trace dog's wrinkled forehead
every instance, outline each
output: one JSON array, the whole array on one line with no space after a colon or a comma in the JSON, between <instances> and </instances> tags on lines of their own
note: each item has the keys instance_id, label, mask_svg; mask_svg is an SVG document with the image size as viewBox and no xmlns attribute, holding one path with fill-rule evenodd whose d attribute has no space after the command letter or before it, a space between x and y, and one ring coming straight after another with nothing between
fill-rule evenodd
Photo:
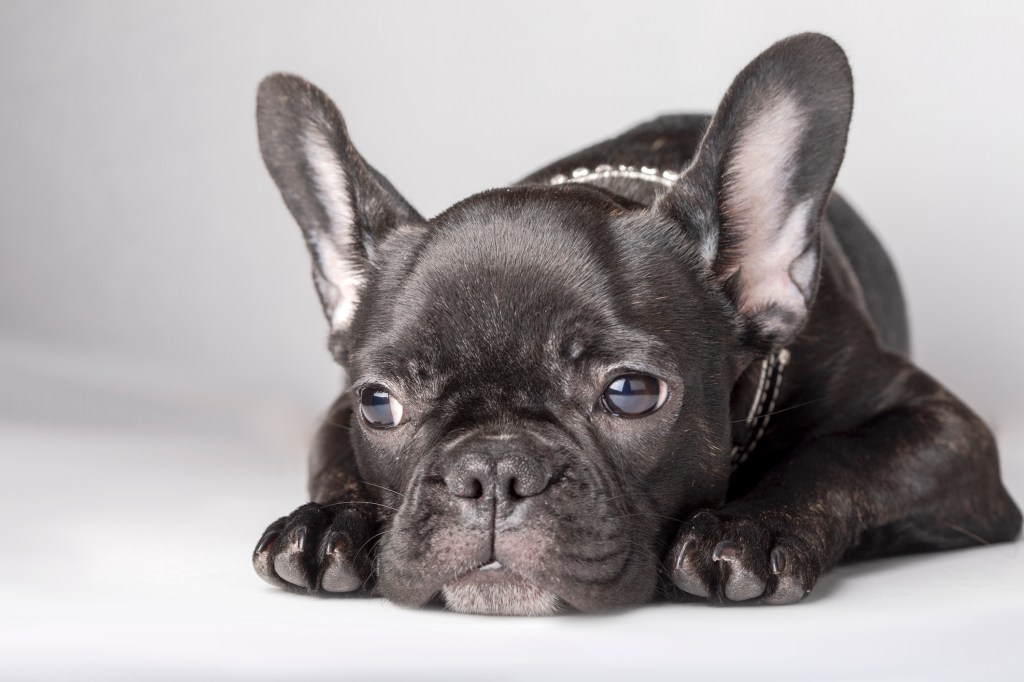
<instances>
[{"instance_id":1,"label":"dog's wrinkled forehead","mask_svg":"<svg viewBox=\"0 0 1024 682\"><path fill-rule=\"evenodd\" d=\"M601 195L544 188L522 188L484 193L459 204L434 219L422 242L401 258L390 258L360 317L359 341L352 357L357 364L386 365L401 372L442 368L449 376L467 373L495 379L495 385L514 386L562 361L571 361L584 353L597 356L609 345L620 349L644 335L623 307L623 272L630 270L629 259L613 236L626 211Z\"/></svg>"}]
</instances>

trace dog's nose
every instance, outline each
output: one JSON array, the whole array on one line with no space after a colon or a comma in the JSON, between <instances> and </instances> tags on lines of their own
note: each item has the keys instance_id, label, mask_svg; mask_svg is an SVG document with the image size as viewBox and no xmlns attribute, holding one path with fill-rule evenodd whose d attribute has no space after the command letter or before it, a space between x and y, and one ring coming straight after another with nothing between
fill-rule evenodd
<instances>
[{"instance_id":1,"label":"dog's nose","mask_svg":"<svg viewBox=\"0 0 1024 682\"><path fill-rule=\"evenodd\" d=\"M461 456L448 471L444 478L451 495L476 501L493 494L497 502L513 502L541 494L548 486L551 477L547 469L534 458L520 454L496 456L474 453Z\"/></svg>"}]
</instances>

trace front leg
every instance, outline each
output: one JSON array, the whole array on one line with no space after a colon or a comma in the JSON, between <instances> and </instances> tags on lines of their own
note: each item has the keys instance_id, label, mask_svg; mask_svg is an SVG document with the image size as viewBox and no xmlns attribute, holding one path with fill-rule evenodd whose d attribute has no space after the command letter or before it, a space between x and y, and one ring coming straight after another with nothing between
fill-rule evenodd
<instances>
[{"instance_id":1,"label":"front leg","mask_svg":"<svg viewBox=\"0 0 1024 682\"><path fill-rule=\"evenodd\" d=\"M813 437L786 456L749 493L716 510L701 510L684 523L667 561L673 583L684 592L719 603L753 600L780 605L801 600L811 589L821 574L842 559L945 549L1013 540L1021 530L1021 514L1000 482L996 444L989 430L970 410L925 374L908 365L895 383L900 399L850 431Z\"/></svg>"},{"instance_id":2,"label":"front leg","mask_svg":"<svg viewBox=\"0 0 1024 682\"><path fill-rule=\"evenodd\" d=\"M348 395L343 395L332 407L316 438L310 460L310 502L271 524L264 532L253 553L253 563L258 575L270 584L296 592L367 594L371 591L371 556L379 515L375 510L380 508L365 491L358 474L349 433L352 410Z\"/></svg>"}]
</instances>

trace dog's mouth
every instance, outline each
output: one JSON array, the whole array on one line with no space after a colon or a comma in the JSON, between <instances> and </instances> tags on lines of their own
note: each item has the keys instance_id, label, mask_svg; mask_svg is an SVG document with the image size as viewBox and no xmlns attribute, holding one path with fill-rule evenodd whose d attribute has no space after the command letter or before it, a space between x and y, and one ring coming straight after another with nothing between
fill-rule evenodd
<instances>
[{"instance_id":1,"label":"dog's mouth","mask_svg":"<svg viewBox=\"0 0 1024 682\"><path fill-rule=\"evenodd\" d=\"M452 611L471 614L529 616L550 615L564 609L564 601L552 592L538 586L494 560L464 573L442 587L442 594L446 607Z\"/></svg>"}]
</instances>

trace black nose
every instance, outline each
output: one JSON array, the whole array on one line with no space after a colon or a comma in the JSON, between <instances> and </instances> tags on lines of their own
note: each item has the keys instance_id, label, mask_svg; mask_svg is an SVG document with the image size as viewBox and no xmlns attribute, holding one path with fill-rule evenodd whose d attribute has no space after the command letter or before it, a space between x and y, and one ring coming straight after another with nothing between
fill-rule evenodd
<instances>
[{"instance_id":1,"label":"black nose","mask_svg":"<svg viewBox=\"0 0 1024 682\"><path fill-rule=\"evenodd\" d=\"M498 502L513 502L541 494L548 486L551 477L547 469L532 457L520 454L490 455L473 453L461 456L449 469L444 478L446 484L452 495L473 500L483 498L493 494Z\"/></svg>"}]
</instances>

